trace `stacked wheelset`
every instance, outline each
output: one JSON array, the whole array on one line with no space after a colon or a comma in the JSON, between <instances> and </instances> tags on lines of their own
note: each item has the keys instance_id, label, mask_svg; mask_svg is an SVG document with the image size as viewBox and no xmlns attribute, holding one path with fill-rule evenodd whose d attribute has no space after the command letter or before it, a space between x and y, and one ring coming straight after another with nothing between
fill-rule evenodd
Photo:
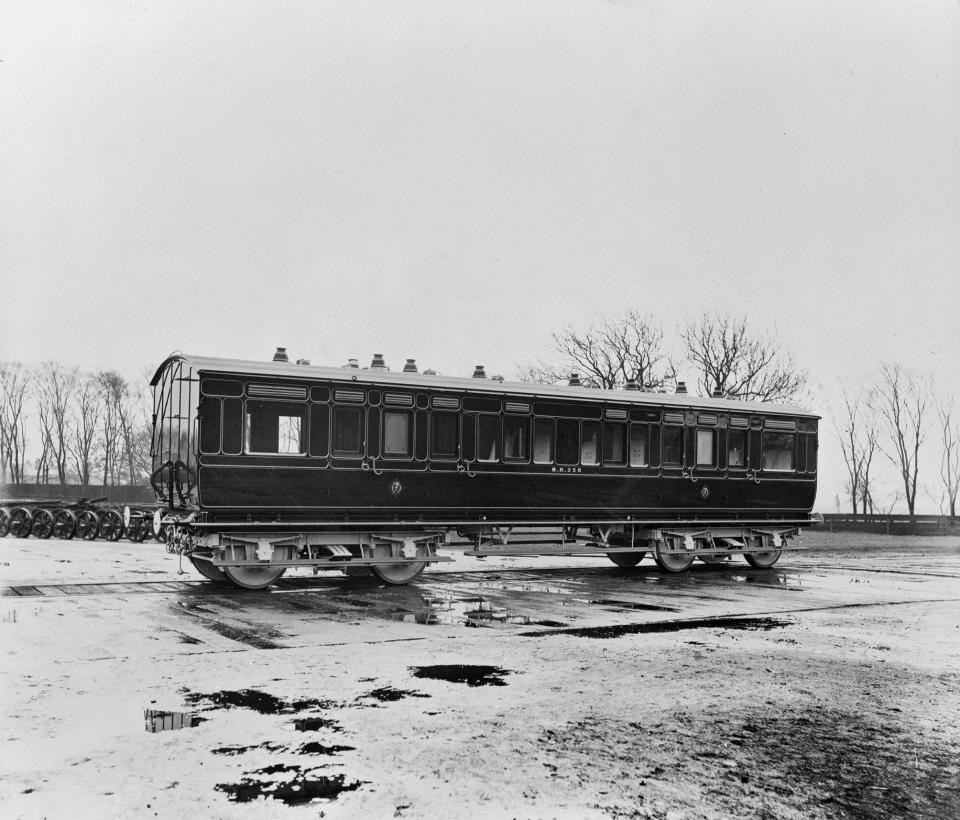
<instances>
[{"instance_id":1,"label":"stacked wheelset","mask_svg":"<svg viewBox=\"0 0 960 820\"><path fill-rule=\"evenodd\" d=\"M141 542L154 535L152 525L153 510L124 508L108 504L106 498L91 499L79 499L74 501L45 499L39 500L21 500L5 503L0 508L0 537L9 535L20 538L34 537L40 539L54 538L68 540L76 538L89 541L98 540L117 541L124 537L135 542Z\"/></svg>"}]
</instances>

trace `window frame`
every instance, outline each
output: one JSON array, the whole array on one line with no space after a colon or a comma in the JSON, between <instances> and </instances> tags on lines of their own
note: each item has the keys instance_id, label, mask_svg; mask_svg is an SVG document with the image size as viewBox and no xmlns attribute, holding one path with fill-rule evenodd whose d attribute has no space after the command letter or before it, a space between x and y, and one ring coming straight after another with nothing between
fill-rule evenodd
<instances>
[{"instance_id":1,"label":"window frame","mask_svg":"<svg viewBox=\"0 0 960 820\"><path fill-rule=\"evenodd\" d=\"M306 457L308 453L308 443L309 439L308 424L309 413L307 401L293 401L280 399L255 397L244 399L242 407L242 423L241 449L242 455L289 457ZM277 405L300 408L300 416L278 413L278 437L277 442L279 447L281 441L280 418L299 418L300 422L299 431L299 449L295 452L290 452L263 450L254 450L251 446L251 437L252 431L250 405Z\"/></svg>"},{"instance_id":2,"label":"window frame","mask_svg":"<svg viewBox=\"0 0 960 820\"><path fill-rule=\"evenodd\" d=\"M381 431L381 457L386 460L397 461L408 461L414 458L414 415L412 410L393 406L382 408L380 425ZM405 435L405 449L401 452L388 452L387 426L389 417L396 417L404 419L406 424Z\"/></svg>"},{"instance_id":3,"label":"window frame","mask_svg":"<svg viewBox=\"0 0 960 820\"><path fill-rule=\"evenodd\" d=\"M430 430L429 434L428 457L432 461L459 461L462 451L462 427L460 413L452 410L445 412L432 408L429 414L429 422ZM453 440L454 444L452 455L435 451L436 437L439 419L452 419L454 426Z\"/></svg>"},{"instance_id":4,"label":"window frame","mask_svg":"<svg viewBox=\"0 0 960 820\"><path fill-rule=\"evenodd\" d=\"M351 404L334 404L331 409L330 422L329 451L332 457L344 459L356 458L364 458L366 447L366 416L363 405L350 403ZM355 450L342 449L337 447L338 420L337 415L350 411L357 414L358 422L357 434L359 447Z\"/></svg>"}]
</instances>

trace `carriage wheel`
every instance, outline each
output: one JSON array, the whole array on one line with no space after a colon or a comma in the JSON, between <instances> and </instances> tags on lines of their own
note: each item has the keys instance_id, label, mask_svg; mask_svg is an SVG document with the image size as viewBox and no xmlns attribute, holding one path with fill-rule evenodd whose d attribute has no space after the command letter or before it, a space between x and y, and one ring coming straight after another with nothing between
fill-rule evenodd
<instances>
[{"instance_id":1,"label":"carriage wheel","mask_svg":"<svg viewBox=\"0 0 960 820\"><path fill-rule=\"evenodd\" d=\"M10 533L19 538L25 538L30 535L32 523L32 514L29 509L22 507L18 507L11 510L9 518L9 529Z\"/></svg>"},{"instance_id":2,"label":"carriage wheel","mask_svg":"<svg viewBox=\"0 0 960 820\"><path fill-rule=\"evenodd\" d=\"M139 543L143 542L146 538L148 534L148 525L146 521L138 519L131 519L130 523L125 529L127 538L132 542Z\"/></svg>"},{"instance_id":3,"label":"carriage wheel","mask_svg":"<svg viewBox=\"0 0 960 820\"><path fill-rule=\"evenodd\" d=\"M780 549L758 552L744 553L744 557L749 564L755 568L762 569L766 569L772 567L779 559L782 553Z\"/></svg>"},{"instance_id":4,"label":"carriage wheel","mask_svg":"<svg viewBox=\"0 0 960 820\"><path fill-rule=\"evenodd\" d=\"M120 539L123 533L123 523L121 515L114 510L107 510L103 515L100 521L99 530L99 536L106 540L115 542Z\"/></svg>"},{"instance_id":5,"label":"carriage wheel","mask_svg":"<svg viewBox=\"0 0 960 820\"><path fill-rule=\"evenodd\" d=\"M99 529L100 522L98 514L91 510L84 510L79 514L76 525L76 535L85 540L90 541L96 539Z\"/></svg>"},{"instance_id":6,"label":"carriage wheel","mask_svg":"<svg viewBox=\"0 0 960 820\"><path fill-rule=\"evenodd\" d=\"M77 521L77 517L71 510L61 509L54 515L53 536L59 539L69 540L74 538Z\"/></svg>"},{"instance_id":7,"label":"carriage wheel","mask_svg":"<svg viewBox=\"0 0 960 820\"><path fill-rule=\"evenodd\" d=\"M636 566L647 554L645 551L643 552L621 553L608 553L607 556L616 566L623 568L630 568Z\"/></svg>"},{"instance_id":8,"label":"carriage wheel","mask_svg":"<svg viewBox=\"0 0 960 820\"><path fill-rule=\"evenodd\" d=\"M223 567L221 571L227 579L235 585L243 589L256 590L264 589L278 580L285 573L286 567L262 566L245 566L241 567ZM211 564L212 569L217 569Z\"/></svg>"},{"instance_id":9,"label":"carriage wheel","mask_svg":"<svg viewBox=\"0 0 960 820\"><path fill-rule=\"evenodd\" d=\"M686 571L692 564L695 556L693 553L687 554L666 554L662 552L662 546L673 546L673 544L668 544L662 540L657 542L654 553L654 557L657 564L662 570L671 573L678 573Z\"/></svg>"},{"instance_id":10,"label":"carriage wheel","mask_svg":"<svg viewBox=\"0 0 960 820\"><path fill-rule=\"evenodd\" d=\"M408 583L420 575L424 570L426 566L426 562L414 562L410 563L380 564L371 566L373 573L386 583L394 585L400 585Z\"/></svg>"},{"instance_id":11,"label":"carriage wheel","mask_svg":"<svg viewBox=\"0 0 960 820\"><path fill-rule=\"evenodd\" d=\"M9 515L5 509L0 509L0 537L5 537L9 532L10 524Z\"/></svg>"},{"instance_id":12,"label":"carriage wheel","mask_svg":"<svg viewBox=\"0 0 960 820\"><path fill-rule=\"evenodd\" d=\"M54 518L50 510L43 508L39 508L34 514L31 526L31 533L34 537L42 539L49 539L53 533L54 525Z\"/></svg>"},{"instance_id":13,"label":"carriage wheel","mask_svg":"<svg viewBox=\"0 0 960 820\"><path fill-rule=\"evenodd\" d=\"M227 576L217 567L208 560L198 556L188 556L188 559L199 573L208 579L215 582L226 583L228 580Z\"/></svg>"}]
</instances>

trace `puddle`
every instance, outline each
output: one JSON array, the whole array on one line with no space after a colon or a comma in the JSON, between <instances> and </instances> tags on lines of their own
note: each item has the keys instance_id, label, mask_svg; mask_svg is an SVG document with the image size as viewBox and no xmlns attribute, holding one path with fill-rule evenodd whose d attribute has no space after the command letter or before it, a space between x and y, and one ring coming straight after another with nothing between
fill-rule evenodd
<instances>
[{"instance_id":1,"label":"puddle","mask_svg":"<svg viewBox=\"0 0 960 820\"><path fill-rule=\"evenodd\" d=\"M465 683L471 686L483 686L487 685L500 686L508 685L502 677L512 672L494 666L478 665L436 665L417 667L411 667L414 677L447 681L457 683Z\"/></svg>"},{"instance_id":2,"label":"puddle","mask_svg":"<svg viewBox=\"0 0 960 820\"><path fill-rule=\"evenodd\" d=\"M558 630L522 632L520 636L531 637L538 637L550 635L567 635L603 639L615 638L627 635L676 632L694 629L757 630L768 630L792 625L791 621L781 619L760 617L721 617L635 624L574 628Z\"/></svg>"},{"instance_id":3,"label":"puddle","mask_svg":"<svg viewBox=\"0 0 960 820\"><path fill-rule=\"evenodd\" d=\"M345 775L312 777L309 773L303 774L298 767L281 766L265 769L253 774L268 774L283 771L296 773L292 779L284 781L270 781L262 778L246 777L234 784L225 783L217 784L214 789L225 793L232 802L244 803L263 798L279 800L288 805L301 805L318 799L325 800L335 799L340 793L358 789L363 783L359 781L347 782Z\"/></svg>"},{"instance_id":4,"label":"puddle","mask_svg":"<svg viewBox=\"0 0 960 820\"><path fill-rule=\"evenodd\" d=\"M613 599L594 599L588 601L589 604L609 606L623 609L676 612L681 611L675 607L663 606Z\"/></svg>"},{"instance_id":5,"label":"puddle","mask_svg":"<svg viewBox=\"0 0 960 820\"><path fill-rule=\"evenodd\" d=\"M196 727L207 719L191 712L144 709L145 730L152 733Z\"/></svg>"},{"instance_id":6,"label":"puddle","mask_svg":"<svg viewBox=\"0 0 960 820\"><path fill-rule=\"evenodd\" d=\"M309 732L327 729L337 732L343 731L339 723L335 720L319 717L309 717L305 718L299 718L294 720L294 730L302 732Z\"/></svg>"},{"instance_id":7,"label":"puddle","mask_svg":"<svg viewBox=\"0 0 960 820\"><path fill-rule=\"evenodd\" d=\"M190 693L185 695L185 700L191 704L209 703L212 707L225 708L247 708L264 715L291 714L317 708L329 708L333 702L316 699L307 699L295 701L285 701L270 694L253 689L243 690L225 690L213 693Z\"/></svg>"},{"instance_id":8,"label":"puddle","mask_svg":"<svg viewBox=\"0 0 960 820\"><path fill-rule=\"evenodd\" d=\"M404 622L431 625L465 625L469 627L483 626L493 623L506 623L528 625L535 622L528 616L512 614L505 609L496 606L486 598L480 597L468 598L427 598L423 600L430 609L416 612L400 612L393 615L394 619Z\"/></svg>"},{"instance_id":9,"label":"puddle","mask_svg":"<svg viewBox=\"0 0 960 820\"><path fill-rule=\"evenodd\" d=\"M318 742L309 742L302 745L297 751L298 754L333 756L341 752L355 750L355 747L340 745L326 746Z\"/></svg>"},{"instance_id":10,"label":"puddle","mask_svg":"<svg viewBox=\"0 0 960 820\"><path fill-rule=\"evenodd\" d=\"M356 700L371 699L381 702L394 702L408 697L425 698L431 697L430 695L412 690L402 690L387 686L372 690L371 692L359 696Z\"/></svg>"},{"instance_id":11,"label":"puddle","mask_svg":"<svg viewBox=\"0 0 960 820\"><path fill-rule=\"evenodd\" d=\"M245 746L222 747L216 748L211 750L213 754L233 756L243 754L254 750L261 749L272 752L286 752L288 747L278 744L266 742L260 744Z\"/></svg>"}]
</instances>

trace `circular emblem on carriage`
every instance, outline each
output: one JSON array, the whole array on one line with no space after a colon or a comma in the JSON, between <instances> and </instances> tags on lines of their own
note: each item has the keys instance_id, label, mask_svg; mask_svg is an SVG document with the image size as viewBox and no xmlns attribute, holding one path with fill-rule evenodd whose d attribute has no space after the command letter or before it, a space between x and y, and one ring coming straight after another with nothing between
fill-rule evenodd
<instances>
[{"instance_id":1,"label":"circular emblem on carriage","mask_svg":"<svg viewBox=\"0 0 960 820\"><path fill-rule=\"evenodd\" d=\"M701 488L700 494L703 499L707 499L709 496L710 492L709 487L705 486Z\"/></svg>"},{"instance_id":2,"label":"circular emblem on carriage","mask_svg":"<svg viewBox=\"0 0 960 820\"><path fill-rule=\"evenodd\" d=\"M393 496L399 496L402 490L402 485L398 480L394 480L390 485L390 491Z\"/></svg>"}]
</instances>

